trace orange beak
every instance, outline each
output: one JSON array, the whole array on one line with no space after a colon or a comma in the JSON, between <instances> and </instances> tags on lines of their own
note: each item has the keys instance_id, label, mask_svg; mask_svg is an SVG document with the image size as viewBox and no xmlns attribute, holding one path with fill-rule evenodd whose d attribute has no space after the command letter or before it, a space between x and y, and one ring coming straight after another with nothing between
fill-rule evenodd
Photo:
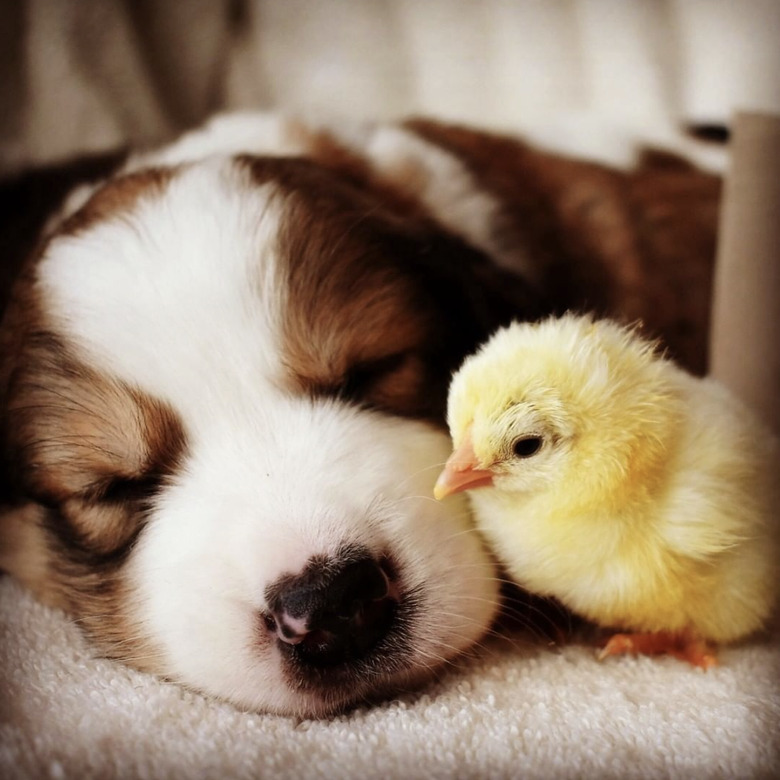
<instances>
[{"instance_id":1,"label":"orange beak","mask_svg":"<svg viewBox=\"0 0 780 780\"><path fill-rule=\"evenodd\" d=\"M493 473L489 470L479 468L479 463L473 448L470 431L467 431L460 446L449 457L442 472L439 477L434 488L434 496L438 501L450 495L466 490L492 485L493 481Z\"/></svg>"}]
</instances>

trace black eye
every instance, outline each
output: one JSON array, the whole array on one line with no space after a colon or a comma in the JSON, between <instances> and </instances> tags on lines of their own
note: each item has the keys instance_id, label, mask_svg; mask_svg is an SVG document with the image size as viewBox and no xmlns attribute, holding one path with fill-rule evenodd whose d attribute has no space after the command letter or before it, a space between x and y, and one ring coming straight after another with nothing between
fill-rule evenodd
<instances>
[{"instance_id":1,"label":"black eye","mask_svg":"<svg viewBox=\"0 0 780 780\"><path fill-rule=\"evenodd\" d=\"M533 456L541 449L543 442L543 438L538 436L522 437L513 443L513 451L515 456L521 458L527 458Z\"/></svg>"}]
</instances>

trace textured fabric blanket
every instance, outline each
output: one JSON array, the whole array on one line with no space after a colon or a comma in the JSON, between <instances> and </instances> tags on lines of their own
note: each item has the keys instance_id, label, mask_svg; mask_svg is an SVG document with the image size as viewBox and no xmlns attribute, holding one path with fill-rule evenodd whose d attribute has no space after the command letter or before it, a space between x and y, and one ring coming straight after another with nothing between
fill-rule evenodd
<instances>
[{"instance_id":1,"label":"textured fabric blanket","mask_svg":"<svg viewBox=\"0 0 780 780\"><path fill-rule=\"evenodd\" d=\"M0 690L3 696L0 729L0 775L4 778L433 778L776 778L780 769L780 633L721 652L721 666L705 673L669 658L595 660L593 648L576 644L554 649L523 635L492 640L426 688L328 720L306 721L246 712L102 659L94 659L76 627L60 614L39 605L8 578L0 581Z\"/></svg>"}]
</instances>

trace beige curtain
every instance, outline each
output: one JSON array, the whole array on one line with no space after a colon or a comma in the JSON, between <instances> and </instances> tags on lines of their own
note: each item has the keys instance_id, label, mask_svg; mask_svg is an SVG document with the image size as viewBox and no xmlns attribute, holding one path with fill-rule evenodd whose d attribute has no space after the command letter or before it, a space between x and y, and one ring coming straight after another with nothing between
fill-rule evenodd
<instances>
[{"instance_id":1,"label":"beige curtain","mask_svg":"<svg viewBox=\"0 0 780 780\"><path fill-rule=\"evenodd\" d=\"M538 135L550 143L588 153L588 138L612 133L612 152L618 154L625 134L673 142L679 121L726 122L734 108L780 112L780 2L771 0L367 0L0 0L0 170L118 146L161 141L222 108L260 108L373 119L420 113Z\"/></svg>"}]
</instances>

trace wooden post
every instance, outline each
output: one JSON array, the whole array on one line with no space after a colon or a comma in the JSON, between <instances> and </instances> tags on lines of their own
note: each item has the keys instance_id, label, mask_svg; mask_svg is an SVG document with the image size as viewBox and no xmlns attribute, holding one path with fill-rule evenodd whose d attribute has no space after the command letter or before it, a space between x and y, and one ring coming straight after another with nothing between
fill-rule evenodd
<instances>
[{"instance_id":1,"label":"wooden post","mask_svg":"<svg viewBox=\"0 0 780 780\"><path fill-rule=\"evenodd\" d=\"M757 412L776 432L780 433L780 116L754 113L741 113L736 116L733 128L731 163L725 183L716 265L710 352L711 373Z\"/></svg>"}]
</instances>

